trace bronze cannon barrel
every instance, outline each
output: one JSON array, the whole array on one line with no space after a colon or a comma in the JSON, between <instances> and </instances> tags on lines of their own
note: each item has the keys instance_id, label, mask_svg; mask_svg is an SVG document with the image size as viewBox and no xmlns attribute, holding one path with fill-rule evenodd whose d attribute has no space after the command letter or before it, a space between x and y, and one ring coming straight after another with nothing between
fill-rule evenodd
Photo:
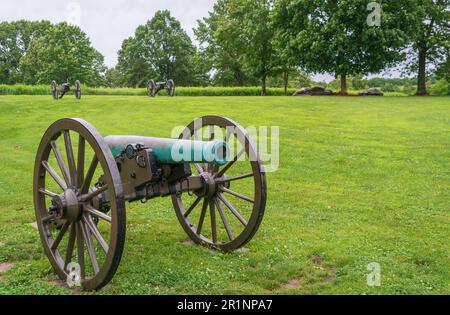
<instances>
[{"instance_id":1,"label":"bronze cannon barrel","mask_svg":"<svg viewBox=\"0 0 450 315\"><path fill-rule=\"evenodd\" d=\"M205 141L185 140L135 136L107 136L105 140L115 158L121 155L129 145L141 144L150 149L155 156L158 162L162 164L200 163L212 163L219 166L224 165L227 161L227 156L229 152L229 148L226 142L220 140L214 141Z\"/></svg>"}]
</instances>

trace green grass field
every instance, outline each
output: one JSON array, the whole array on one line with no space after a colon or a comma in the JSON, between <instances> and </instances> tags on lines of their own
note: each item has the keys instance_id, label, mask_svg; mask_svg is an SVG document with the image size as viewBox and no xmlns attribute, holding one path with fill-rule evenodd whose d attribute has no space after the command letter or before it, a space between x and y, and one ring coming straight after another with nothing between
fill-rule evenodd
<instances>
[{"instance_id":1,"label":"green grass field","mask_svg":"<svg viewBox=\"0 0 450 315\"><path fill-rule=\"evenodd\" d=\"M112 283L98 294L450 294L450 98L386 97L382 98L204 97L159 98L107 96L87 96L77 103L72 97L56 102L49 96L0 96L0 263L4 270L0 274L0 294L76 294L58 282L42 249L38 233L31 225L35 221L32 197L32 180L35 154L42 135L51 123L62 117L80 117L92 123L103 134L132 134L168 137L174 126L185 125L198 116L209 114L228 116L244 125L281 126L281 166L277 172L268 174L268 199L265 218L258 233L243 252L221 254L188 244L187 239L176 218L170 199L156 199L144 205L139 203L127 205L127 242L121 265ZM382 282L381 287L369 287L366 280L368 263L380 263Z\"/></svg>"}]
</instances>

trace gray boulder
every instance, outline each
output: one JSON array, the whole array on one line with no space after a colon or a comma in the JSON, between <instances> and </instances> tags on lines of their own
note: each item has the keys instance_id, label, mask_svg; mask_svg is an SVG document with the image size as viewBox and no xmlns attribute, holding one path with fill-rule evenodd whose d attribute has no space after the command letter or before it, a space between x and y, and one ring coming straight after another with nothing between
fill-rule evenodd
<instances>
[{"instance_id":1,"label":"gray boulder","mask_svg":"<svg viewBox=\"0 0 450 315\"><path fill-rule=\"evenodd\" d=\"M363 96L384 96L384 93L380 90L375 88L360 92L358 95Z\"/></svg>"},{"instance_id":2,"label":"gray boulder","mask_svg":"<svg viewBox=\"0 0 450 315\"><path fill-rule=\"evenodd\" d=\"M302 88L293 94L293 96L322 96L333 95L333 92L324 88L320 87L304 87Z\"/></svg>"}]
</instances>

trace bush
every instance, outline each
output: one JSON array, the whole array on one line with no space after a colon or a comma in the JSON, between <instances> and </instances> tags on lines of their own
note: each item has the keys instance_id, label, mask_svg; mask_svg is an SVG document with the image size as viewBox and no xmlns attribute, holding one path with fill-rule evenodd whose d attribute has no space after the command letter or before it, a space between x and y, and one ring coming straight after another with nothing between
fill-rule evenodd
<instances>
[{"instance_id":1,"label":"bush","mask_svg":"<svg viewBox=\"0 0 450 315\"><path fill-rule=\"evenodd\" d=\"M261 88L257 87L178 87L176 90L176 96L257 96L261 95ZM50 95L50 86L41 85L37 86L23 85L0 85L0 95ZM147 94L147 90L144 88L135 89L131 88L94 88L82 86L82 93L85 95L111 95L134 96L143 96ZM267 92L269 96L284 96L284 88L268 88ZM288 91L288 95L292 95L297 89L290 88ZM165 91L161 91L161 95L165 95Z\"/></svg>"},{"instance_id":2,"label":"bush","mask_svg":"<svg viewBox=\"0 0 450 315\"><path fill-rule=\"evenodd\" d=\"M434 84L430 86L430 89L429 89L432 95L441 96L450 95L450 86L449 81L448 83L446 79L443 79L439 80Z\"/></svg>"},{"instance_id":3,"label":"bush","mask_svg":"<svg viewBox=\"0 0 450 315\"><path fill-rule=\"evenodd\" d=\"M18 84L16 85L0 85L0 95L50 95L50 86L35 86Z\"/></svg>"}]
</instances>

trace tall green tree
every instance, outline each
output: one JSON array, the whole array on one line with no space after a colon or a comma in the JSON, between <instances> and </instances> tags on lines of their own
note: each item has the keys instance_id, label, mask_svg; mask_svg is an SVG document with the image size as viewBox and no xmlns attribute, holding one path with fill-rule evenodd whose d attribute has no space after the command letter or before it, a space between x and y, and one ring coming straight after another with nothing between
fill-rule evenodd
<instances>
[{"instance_id":1,"label":"tall green tree","mask_svg":"<svg viewBox=\"0 0 450 315\"><path fill-rule=\"evenodd\" d=\"M157 76L156 71L152 68L151 63L144 53L144 49L142 43L138 40L132 37L124 40L121 48L118 53L118 63L116 68L120 77L120 81L121 85L131 87L144 87L150 78L154 78Z\"/></svg>"},{"instance_id":2,"label":"tall green tree","mask_svg":"<svg viewBox=\"0 0 450 315\"><path fill-rule=\"evenodd\" d=\"M20 62L20 68L24 77L24 83L29 84L48 84L53 80L60 82L64 82L68 79L72 82L78 79L83 83L93 86L104 85L104 74L106 70L104 63L104 57L96 50L92 46L88 37L79 27L70 25L66 23L61 23L56 25L45 35L31 42L30 46L25 55Z\"/></svg>"},{"instance_id":3,"label":"tall green tree","mask_svg":"<svg viewBox=\"0 0 450 315\"><path fill-rule=\"evenodd\" d=\"M136 86L143 86L145 82L151 78L159 80L166 80L173 79L178 85L199 85L198 79L201 78L196 71L200 69L195 63L199 59L196 59L197 51L190 38L182 28L180 23L176 18L172 17L168 10L156 12L155 16L144 25L140 26L136 29L134 37L128 39L123 43L122 48L119 52L119 60L117 69L123 75L127 85Z\"/></svg>"},{"instance_id":4,"label":"tall green tree","mask_svg":"<svg viewBox=\"0 0 450 315\"><path fill-rule=\"evenodd\" d=\"M430 65L435 66L444 61L450 47L450 0L417 0L416 11L416 23L412 46L414 54L410 65L412 70L417 73L417 95L427 95L427 71Z\"/></svg>"},{"instance_id":5,"label":"tall green tree","mask_svg":"<svg viewBox=\"0 0 450 315\"><path fill-rule=\"evenodd\" d=\"M200 45L200 51L212 74L212 80L214 85L229 86L240 86L253 85L257 83L257 79L249 72L242 58L243 47L244 43L240 38L242 30L242 26L237 24L231 17L231 11L230 0L218 0L214 5L213 9L208 16L198 21L198 26L194 31L196 38Z\"/></svg>"},{"instance_id":6,"label":"tall green tree","mask_svg":"<svg viewBox=\"0 0 450 315\"><path fill-rule=\"evenodd\" d=\"M372 1L368 0L278 0L275 7L275 22L278 30L277 37L284 47L285 54L291 62L305 68L308 71L316 73L331 73L340 78L341 92L346 94L348 89L347 80L348 76L377 73L403 59L401 51L407 45L414 24L415 0L378 1L381 6L380 25L369 23L370 14L376 14L368 4Z\"/></svg>"},{"instance_id":7,"label":"tall green tree","mask_svg":"<svg viewBox=\"0 0 450 315\"><path fill-rule=\"evenodd\" d=\"M109 68L106 70L105 77L105 86L112 88L115 88L120 87L123 85L122 78L119 73L119 71L115 68Z\"/></svg>"},{"instance_id":8,"label":"tall green tree","mask_svg":"<svg viewBox=\"0 0 450 315\"><path fill-rule=\"evenodd\" d=\"M28 49L32 41L43 36L49 31L52 26L50 22L46 21L31 21L19 20L21 21L9 22L0 22L0 84L13 84L22 82L23 78L19 65L20 65L20 61Z\"/></svg>"},{"instance_id":9,"label":"tall green tree","mask_svg":"<svg viewBox=\"0 0 450 315\"><path fill-rule=\"evenodd\" d=\"M238 39L242 42L241 46L243 50L241 55L245 65L247 66L251 73L261 81L262 93L263 96L267 94L267 79L271 74L275 73L277 67L281 66L277 57L274 42L274 30L273 23L271 22L274 0L230 0L230 6L232 26L238 28L241 33ZM285 74L289 72L285 71Z\"/></svg>"},{"instance_id":10,"label":"tall green tree","mask_svg":"<svg viewBox=\"0 0 450 315\"><path fill-rule=\"evenodd\" d=\"M196 32L197 38L204 48L205 53L210 56L216 74L226 78L228 76L235 80L233 85L245 85L247 74L251 77L257 78L260 82L262 87L262 94L266 96L266 83L269 76L275 73L275 69L278 65L274 45L274 30L271 19L273 0L219 0L215 5L213 10L208 17L200 21Z\"/></svg>"}]
</instances>

